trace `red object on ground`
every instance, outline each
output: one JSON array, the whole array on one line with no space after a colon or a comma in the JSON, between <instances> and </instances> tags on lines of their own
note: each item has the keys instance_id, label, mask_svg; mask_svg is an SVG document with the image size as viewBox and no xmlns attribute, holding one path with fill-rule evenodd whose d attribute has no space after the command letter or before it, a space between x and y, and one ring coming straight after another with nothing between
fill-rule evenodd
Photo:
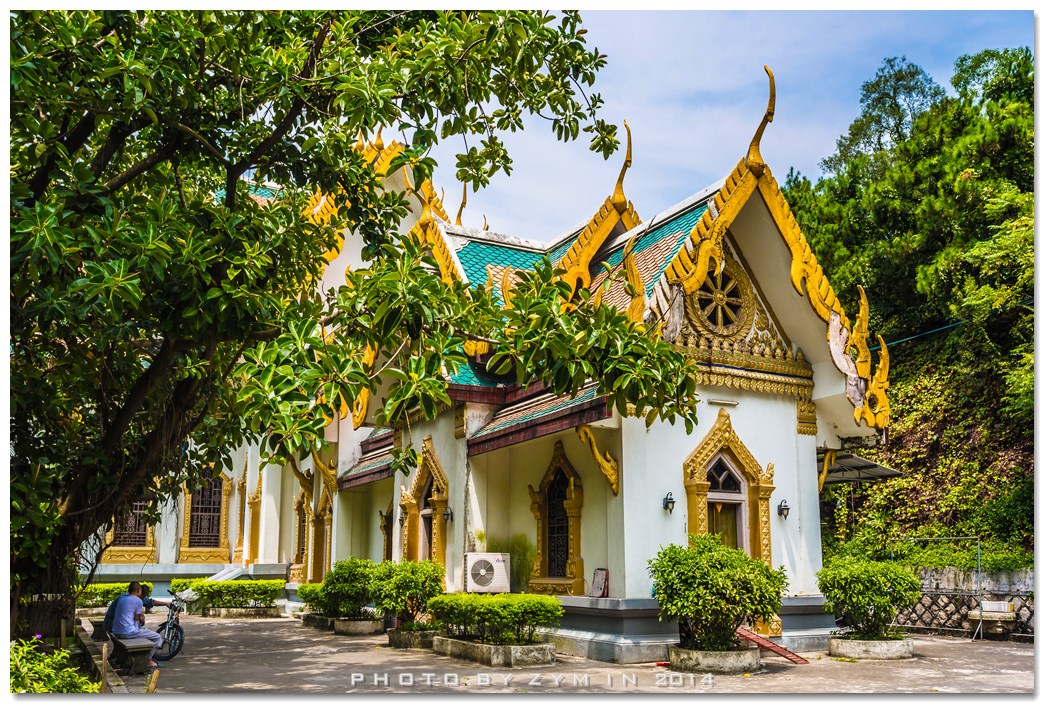
<instances>
[{"instance_id":1,"label":"red object on ground","mask_svg":"<svg viewBox=\"0 0 1044 708\"><path fill-rule=\"evenodd\" d=\"M767 649L777 654L786 658L796 664L809 664L808 660L769 640L741 627L737 629L737 634L742 637L749 640L761 648Z\"/></svg>"},{"instance_id":2,"label":"red object on ground","mask_svg":"<svg viewBox=\"0 0 1044 708\"><path fill-rule=\"evenodd\" d=\"M669 662L656 662L656 666L659 667L669 667Z\"/></svg>"}]
</instances>

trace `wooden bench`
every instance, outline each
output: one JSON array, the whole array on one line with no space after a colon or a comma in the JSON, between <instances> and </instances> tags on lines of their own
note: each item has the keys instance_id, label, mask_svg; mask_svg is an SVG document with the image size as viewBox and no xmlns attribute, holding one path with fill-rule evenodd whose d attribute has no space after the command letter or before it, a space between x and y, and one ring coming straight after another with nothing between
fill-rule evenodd
<instances>
[{"instance_id":1,"label":"wooden bench","mask_svg":"<svg viewBox=\"0 0 1044 708\"><path fill-rule=\"evenodd\" d=\"M143 674L148 672L149 657L154 647L154 642L146 638L139 638L121 639L110 634L113 644L113 654L110 660L112 664L119 665L125 668L129 667L130 674Z\"/></svg>"}]
</instances>

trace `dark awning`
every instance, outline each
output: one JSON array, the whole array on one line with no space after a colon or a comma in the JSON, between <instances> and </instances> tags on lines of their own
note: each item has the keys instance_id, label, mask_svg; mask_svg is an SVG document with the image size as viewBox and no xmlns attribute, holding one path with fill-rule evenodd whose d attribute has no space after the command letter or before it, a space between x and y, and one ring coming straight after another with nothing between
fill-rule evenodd
<instances>
[{"instance_id":1,"label":"dark awning","mask_svg":"<svg viewBox=\"0 0 1044 708\"><path fill-rule=\"evenodd\" d=\"M846 482L871 481L888 478L902 476L901 472L847 452L838 452L835 460L828 471L824 485ZM817 467L821 470L825 453L819 452L817 456Z\"/></svg>"}]
</instances>

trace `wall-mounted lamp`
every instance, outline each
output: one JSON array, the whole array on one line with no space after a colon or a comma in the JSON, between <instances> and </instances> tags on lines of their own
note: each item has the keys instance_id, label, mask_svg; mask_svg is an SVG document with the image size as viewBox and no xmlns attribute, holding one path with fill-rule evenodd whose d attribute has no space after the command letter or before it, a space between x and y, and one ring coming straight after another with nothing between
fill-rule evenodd
<instances>
[{"instance_id":1,"label":"wall-mounted lamp","mask_svg":"<svg viewBox=\"0 0 1044 708\"><path fill-rule=\"evenodd\" d=\"M445 511L444 511L442 515L445 522L449 522L453 520L453 512L451 508L447 507Z\"/></svg>"},{"instance_id":2,"label":"wall-mounted lamp","mask_svg":"<svg viewBox=\"0 0 1044 708\"><path fill-rule=\"evenodd\" d=\"M663 501L663 509L667 510L671 514L676 503L672 493L672 492L668 492Z\"/></svg>"},{"instance_id":3,"label":"wall-mounted lamp","mask_svg":"<svg viewBox=\"0 0 1044 708\"><path fill-rule=\"evenodd\" d=\"M779 504L777 508L777 513L785 519L788 517L790 508L784 498Z\"/></svg>"},{"instance_id":4,"label":"wall-mounted lamp","mask_svg":"<svg viewBox=\"0 0 1044 708\"><path fill-rule=\"evenodd\" d=\"M399 526L404 527L406 522L406 518L405 514L399 516Z\"/></svg>"}]
</instances>

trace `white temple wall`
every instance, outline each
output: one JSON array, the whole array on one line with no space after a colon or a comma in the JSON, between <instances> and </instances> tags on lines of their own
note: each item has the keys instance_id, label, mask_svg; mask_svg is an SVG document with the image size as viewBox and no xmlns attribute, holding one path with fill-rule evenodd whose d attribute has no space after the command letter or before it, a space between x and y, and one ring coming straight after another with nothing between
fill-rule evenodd
<instances>
[{"instance_id":1,"label":"white temple wall","mask_svg":"<svg viewBox=\"0 0 1044 708\"><path fill-rule=\"evenodd\" d=\"M657 422L647 430L643 420L632 418L623 420L623 474L625 570L624 586L628 597L650 597L652 581L646 566L664 544L686 544L688 524L683 472L684 460L699 446L716 421L719 409L727 409L735 432L762 468L774 464L774 490L770 499L773 567L785 566L789 582L788 595L817 594L814 575L820 566L818 503L814 437L796 435L796 410L793 398L725 389L704 389L698 409L699 422L691 435L686 435L684 425ZM786 521L776 513L777 504L785 497L791 510ZM671 491L676 502L673 514L663 510L663 498ZM736 400L738 405L724 406L707 403L708 399Z\"/></svg>"}]
</instances>

